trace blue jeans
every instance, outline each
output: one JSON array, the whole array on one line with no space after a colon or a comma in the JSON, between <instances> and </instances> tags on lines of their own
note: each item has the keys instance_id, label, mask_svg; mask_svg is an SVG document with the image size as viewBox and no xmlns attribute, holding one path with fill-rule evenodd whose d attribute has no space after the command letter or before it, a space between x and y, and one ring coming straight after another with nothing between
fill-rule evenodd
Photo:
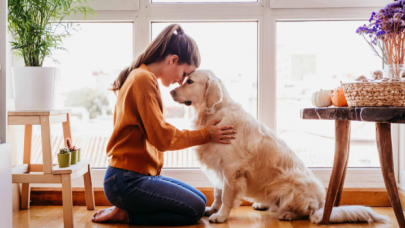
<instances>
[{"instance_id":1,"label":"blue jeans","mask_svg":"<svg viewBox=\"0 0 405 228\"><path fill-rule=\"evenodd\" d=\"M104 181L104 190L106 197L110 203L119 208L126 210L129 216L129 223L137 225L189 225L194 224L201 219L204 213L206 204L206 197L198 190L184 183L174 179L162 176L154 176L146 175L131 171L112 167L108 167Z\"/></svg>"}]
</instances>

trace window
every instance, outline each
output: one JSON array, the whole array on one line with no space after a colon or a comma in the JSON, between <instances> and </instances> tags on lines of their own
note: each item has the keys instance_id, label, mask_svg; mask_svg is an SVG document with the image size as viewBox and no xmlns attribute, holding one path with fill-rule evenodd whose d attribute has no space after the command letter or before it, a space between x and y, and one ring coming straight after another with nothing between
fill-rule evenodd
<instances>
[{"instance_id":1,"label":"window","mask_svg":"<svg viewBox=\"0 0 405 228\"><path fill-rule=\"evenodd\" d=\"M258 0L152 0L152 3L194 3L198 2L203 3L229 3L246 2L258 2Z\"/></svg>"},{"instance_id":2,"label":"window","mask_svg":"<svg viewBox=\"0 0 405 228\"><path fill-rule=\"evenodd\" d=\"M277 134L285 140L305 163L308 167L331 167L333 163L335 143L334 134L334 121L308 120L301 120L299 114L301 108L312 107L311 100L313 92L320 90L334 89L340 85L340 81L352 81L360 75L371 76L372 71L382 69L382 61L375 56L363 38L355 33L356 29L364 23L361 21L305 21L301 22L277 22ZM351 141L349 161L348 167L380 167L375 138L375 123L351 121Z\"/></svg>"},{"instance_id":3,"label":"window","mask_svg":"<svg viewBox=\"0 0 405 228\"><path fill-rule=\"evenodd\" d=\"M86 63L92 76L93 71L109 72L105 67L110 66L118 71L111 73L113 80L122 68L129 65L134 57L134 53L141 53L158 33L169 23L181 23L187 33L193 37L199 46L202 57L202 68L209 68L220 78L227 81L226 85L234 100L240 102L247 111L278 133L310 167L327 167L322 169L313 168L311 172L327 186L330 174L334 151L334 128L333 121L320 121L300 120L299 115L300 107L312 107L309 97L313 91L321 89L332 89L340 84L350 73L352 78L381 68L382 62L372 52L362 38L355 33L356 28L369 18L371 12L369 7L382 7L381 3L362 0L355 4L335 0L331 1L267 0L251 1L233 0L193 0L196 4L183 4L192 1L184 0L148 0L149 4L137 4L138 0L126 0L119 6L119 10L110 4L95 1L98 16L91 21L96 23L82 23L83 29L63 43L71 53L57 52L57 57L61 63L61 77L57 89L64 92L57 99L60 107L66 107L65 99L67 90L86 85L94 89L95 79L83 73L82 77L69 77L82 74L78 69L68 76L63 72L78 68L87 69L79 64ZM344 187L385 187L379 168L369 168L379 166L375 142L374 123L352 122L352 140L349 166L358 168L348 170ZM98 115L96 119L89 119L86 123L77 112L72 120L73 136L87 136L76 143L81 145L88 144L89 153L96 161L92 167L104 167L104 169L93 169L94 187L102 187L107 161L104 148L107 142L97 135L101 134L108 138L112 131L113 119L106 110L106 115ZM195 187L212 187L211 183L201 171L193 153L185 151L165 152L165 165L162 174L184 181ZM167 121L181 129L188 129L193 110L173 102L168 92L171 88L161 87L166 111ZM400 132L397 125L392 125L394 160L401 176L403 168L403 143L399 140L404 132L404 127ZM98 32L86 33L87 27L102 25ZM83 21L82 15L70 15L68 21ZM80 178L73 182L73 187L83 187ZM96 64L89 65L91 58L103 58ZM297 70L291 71L292 64L304 74L297 74ZM73 42L83 42L77 51ZM53 144L62 143L60 138L53 138ZM71 80L75 84L60 88ZM62 131L52 128L52 133L57 134ZM109 51L108 45L117 47ZM115 104L115 100L110 100L111 106ZM41 145L34 144L35 150ZM41 163L40 158L32 159ZM85 108L73 108L80 111ZM48 66L54 63L47 61ZM99 39L103 45L98 44Z\"/></svg>"},{"instance_id":4,"label":"window","mask_svg":"<svg viewBox=\"0 0 405 228\"><path fill-rule=\"evenodd\" d=\"M187 22L180 23L185 32L195 40L199 48L202 59L200 69L209 69L224 82L233 100L239 102L245 110L255 117L257 117L257 68L258 40L257 22ZM165 108L167 121L168 122L180 129L190 129L191 119L194 115L192 107L181 105L173 101L169 93L175 86L167 88L161 85L160 87ZM188 149L185 150L165 153L165 167L199 167L194 154ZM154 22L152 25L152 35L151 39L153 39L167 26L172 23L164 23Z\"/></svg>"},{"instance_id":5,"label":"window","mask_svg":"<svg viewBox=\"0 0 405 228\"><path fill-rule=\"evenodd\" d=\"M106 147L113 128L113 113L116 100L114 93L108 90L122 69L130 64L133 58L133 23L75 23L74 25L79 31L73 32L71 37L64 40L64 47L69 51L55 51L52 56L61 63L56 65L50 58L45 61L44 66L60 66L60 76L57 84L55 102L57 108L71 109L71 126L73 143L82 149L82 157L93 158L92 167L107 167ZM64 144L62 126L54 123L51 128L53 163L58 163L55 155ZM34 126L32 163L42 163L40 131L40 126Z\"/></svg>"}]
</instances>

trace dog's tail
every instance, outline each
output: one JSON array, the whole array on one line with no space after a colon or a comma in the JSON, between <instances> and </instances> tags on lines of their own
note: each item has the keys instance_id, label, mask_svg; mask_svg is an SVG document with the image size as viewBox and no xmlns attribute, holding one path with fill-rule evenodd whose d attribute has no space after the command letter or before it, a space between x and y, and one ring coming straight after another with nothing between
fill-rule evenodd
<instances>
[{"instance_id":1,"label":"dog's tail","mask_svg":"<svg viewBox=\"0 0 405 228\"><path fill-rule=\"evenodd\" d=\"M359 222L368 222L370 223L375 222L388 223L389 221L388 216L380 215L373 211L370 207L360 206L341 206L337 207L334 207L331 214L329 221L331 223ZM309 216L311 222L317 224L321 223L323 216L324 208L319 209L313 214Z\"/></svg>"}]
</instances>

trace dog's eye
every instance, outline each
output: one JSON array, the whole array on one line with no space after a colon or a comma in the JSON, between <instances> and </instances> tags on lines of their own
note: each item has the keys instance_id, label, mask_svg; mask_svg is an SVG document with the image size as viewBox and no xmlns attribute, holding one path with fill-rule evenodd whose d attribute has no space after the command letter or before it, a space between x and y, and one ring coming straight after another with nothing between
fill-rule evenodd
<instances>
[{"instance_id":1,"label":"dog's eye","mask_svg":"<svg viewBox=\"0 0 405 228\"><path fill-rule=\"evenodd\" d=\"M195 82L190 79L188 79L187 82L189 84L193 84L191 83Z\"/></svg>"}]
</instances>

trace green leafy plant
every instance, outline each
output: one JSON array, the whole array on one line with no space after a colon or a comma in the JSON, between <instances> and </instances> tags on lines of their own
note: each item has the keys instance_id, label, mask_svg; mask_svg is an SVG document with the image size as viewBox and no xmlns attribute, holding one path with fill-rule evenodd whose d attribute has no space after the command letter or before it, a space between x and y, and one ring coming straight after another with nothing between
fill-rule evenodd
<instances>
[{"instance_id":1,"label":"green leafy plant","mask_svg":"<svg viewBox=\"0 0 405 228\"><path fill-rule=\"evenodd\" d=\"M66 154L70 152L69 148L64 148L60 149L60 154Z\"/></svg>"},{"instance_id":2,"label":"green leafy plant","mask_svg":"<svg viewBox=\"0 0 405 228\"><path fill-rule=\"evenodd\" d=\"M91 15L95 15L95 11L87 5L87 0L8 0L8 28L14 40L11 43L13 52L18 56L23 58L26 66L42 66L45 58L51 56L53 50L66 50L62 45L63 38L70 37L70 31L75 30L73 23L63 23L62 21L66 16L80 12L83 13L85 19ZM63 32L55 31L60 28L64 30Z\"/></svg>"}]
</instances>

